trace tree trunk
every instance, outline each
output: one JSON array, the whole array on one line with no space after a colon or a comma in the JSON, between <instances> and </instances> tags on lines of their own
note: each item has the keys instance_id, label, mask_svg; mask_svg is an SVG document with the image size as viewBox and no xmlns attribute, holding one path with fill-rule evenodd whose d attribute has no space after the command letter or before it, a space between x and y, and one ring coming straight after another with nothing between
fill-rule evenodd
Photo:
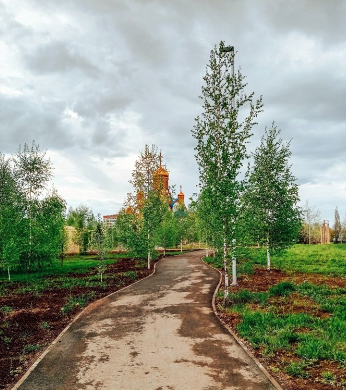
<instances>
[{"instance_id":1,"label":"tree trunk","mask_svg":"<svg viewBox=\"0 0 346 390\"><path fill-rule=\"evenodd\" d=\"M183 252L182 243L182 239L181 237L180 246L181 254Z\"/></svg>"},{"instance_id":2,"label":"tree trunk","mask_svg":"<svg viewBox=\"0 0 346 390\"><path fill-rule=\"evenodd\" d=\"M224 274L224 281L225 285L224 298L223 304L225 307L228 303L229 293L229 276L228 267L227 252L226 233L226 226L224 222L223 229L224 234L223 245L223 254Z\"/></svg>"},{"instance_id":3,"label":"tree trunk","mask_svg":"<svg viewBox=\"0 0 346 390\"><path fill-rule=\"evenodd\" d=\"M8 280L11 281L10 269L9 264L7 268L8 274Z\"/></svg>"},{"instance_id":4,"label":"tree trunk","mask_svg":"<svg viewBox=\"0 0 346 390\"><path fill-rule=\"evenodd\" d=\"M237 267L235 253L236 242L234 238L232 241L232 286L236 286L237 284Z\"/></svg>"},{"instance_id":5,"label":"tree trunk","mask_svg":"<svg viewBox=\"0 0 346 390\"><path fill-rule=\"evenodd\" d=\"M267 236L267 270L270 271L271 267L270 251L269 244L269 233Z\"/></svg>"},{"instance_id":6,"label":"tree trunk","mask_svg":"<svg viewBox=\"0 0 346 390\"><path fill-rule=\"evenodd\" d=\"M148 269L150 269L150 251L149 246L150 234L148 230L148 236L147 234L148 242L148 256L147 260L148 264Z\"/></svg>"}]
</instances>

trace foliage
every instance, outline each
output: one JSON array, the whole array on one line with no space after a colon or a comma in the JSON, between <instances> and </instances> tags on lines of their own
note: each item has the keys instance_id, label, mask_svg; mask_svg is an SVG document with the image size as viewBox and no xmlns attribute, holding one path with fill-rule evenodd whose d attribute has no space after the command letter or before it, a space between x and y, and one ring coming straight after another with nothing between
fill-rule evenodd
<instances>
[{"instance_id":1,"label":"foliage","mask_svg":"<svg viewBox=\"0 0 346 390\"><path fill-rule=\"evenodd\" d=\"M158 149L156 145L148 146L150 145L145 145L144 151L140 151L139 159L135 163L135 168L132 173L132 180L129 181L133 186L136 194L143 192L143 195L148 198L149 192L153 190L154 182L154 172L158 169L160 165L159 160Z\"/></svg>"},{"instance_id":2,"label":"foliage","mask_svg":"<svg viewBox=\"0 0 346 390\"><path fill-rule=\"evenodd\" d=\"M244 221L243 235L247 238L249 244L260 244L266 246L267 250L268 268L270 270L270 249L281 249L291 245L295 242L301 224L300 215L300 211L296 204L299 200L296 179L291 172L291 166L287 163L291 155L290 147L290 143L284 144L282 139L278 139L280 132L273 123L270 129L266 129L265 134L262 138L260 146L255 150L254 157L254 165L250 173L247 189L243 197L243 210L242 217Z\"/></svg>"},{"instance_id":3,"label":"foliage","mask_svg":"<svg viewBox=\"0 0 346 390\"><path fill-rule=\"evenodd\" d=\"M7 269L10 280L10 272L18 268L30 272L48 265L61 251L61 246L64 235L64 226L65 202L53 187L44 197L43 191L47 189L48 183L52 175L52 166L50 160L46 158L46 153L40 151L39 146L33 142L31 148L26 144L20 149L17 154L9 159L0 154L0 265Z\"/></svg>"},{"instance_id":4,"label":"foliage","mask_svg":"<svg viewBox=\"0 0 346 390\"><path fill-rule=\"evenodd\" d=\"M306 201L305 205L302 211L303 219L304 217L301 232L302 238L304 243L308 244L315 243L321 243L321 218L320 211L315 209L315 207L310 205L308 201Z\"/></svg>"},{"instance_id":5,"label":"foliage","mask_svg":"<svg viewBox=\"0 0 346 390\"><path fill-rule=\"evenodd\" d=\"M164 256L166 253L166 248L173 247L178 243L179 239L178 221L174 214L169 210L167 209L164 213L161 224L160 228L158 231L158 244L164 248Z\"/></svg>"},{"instance_id":6,"label":"foliage","mask_svg":"<svg viewBox=\"0 0 346 390\"><path fill-rule=\"evenodd\" d=\"M168 200L166 190L160 177L155 177L155 173L160 166L161 169L161 160L162 156L157 154L157 147L153 144L151 149L146 145L144 151L140 152L139 159L135 162L135 166L130 183L134 185L135 194L128 194L124 209L119 213L117 221L117 227L120 240L134 257L147 258L149 269L151 258L156 255L155 247L159 244L160 239L159 234L160 226L163 220L168 207Z\"/></svg>"},{"instance_id":7,"label":"foliage","mask_svg":"<svg viewBox=\"0 0 346 390\"><path fill-rule=\"evenodd\" d=\"M203 111L202 116L198 116L192 133L197 142L195 149L197 162L199 166L200 185L201 189L202 221L209 224L212 232L211 237L214 246L219 253L223 252L225 271L225 285L228 286L228 267L229 257L234 258L233 248L236 235L239 212L239 200L244 187L244 183L240 176L242 166L247 155L246 146L257 116L262 109L262 99L253 102L253 92L249 96L244 92L245 86L244 77L239 70L235 76L232 71L232 65L234 65L234 53L228 54L223 41L219 46L215 46L211 53L204 80L205 84L202 88ZM250 111L243 121L238 120L240 110L244 110L247 104ZM231 247L230 257L227 249Z\"/></svg>"},{"instance_id":8,"label":"foliage","mask_svg":"<svg viewBox=\"0 0 346 390\"><path fill-rule=\"evenodd\" d=\"M95 228L96 224L96 220L91 208L83 204L81 204L74 209L71 206L68 211L67 218L66 222L67 226L73 226L76 230L74 237L74 242L79 246L81 254L86 254L88 250L92 232Z\"/></svg>"}]
</instances>

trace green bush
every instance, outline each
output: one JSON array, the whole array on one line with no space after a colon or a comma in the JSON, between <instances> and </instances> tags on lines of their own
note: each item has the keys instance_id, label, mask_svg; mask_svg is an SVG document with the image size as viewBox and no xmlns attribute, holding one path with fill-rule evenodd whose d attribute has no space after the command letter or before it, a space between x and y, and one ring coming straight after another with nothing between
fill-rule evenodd
<instances>
[{"instance_id":1,"label":"green bush","mask_svg":"<svg viewBox=\"0 0 346 390\"><path fill-rule=\"evenodd\" d=\"M272 296L287 296L291 294L292 292L296 290L296 286L291 282L287 281L282 281L284 282L279 283L276 285L269 288L269 295Z\"/></svg>"}]
</instances>

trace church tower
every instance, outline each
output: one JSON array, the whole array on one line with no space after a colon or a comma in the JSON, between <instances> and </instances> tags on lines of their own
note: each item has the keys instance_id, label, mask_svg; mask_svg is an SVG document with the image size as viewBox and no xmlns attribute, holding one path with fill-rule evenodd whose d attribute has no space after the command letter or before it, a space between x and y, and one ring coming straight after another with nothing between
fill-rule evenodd
<instances>
[{"instance_id":1,"label":"church tower","mask_svg":"<svg viewBox=\"0 0 346 390\"><path fill-rule=\"evenodd\" d=\"M154 172L153 177L154 183L154 188L157 189L162 190L163 195L168 195L169 193L169 174L167 170L162 167L162 155L160 151L159 159L160 165L158 169Z\"/></svg>"}]
</instances>

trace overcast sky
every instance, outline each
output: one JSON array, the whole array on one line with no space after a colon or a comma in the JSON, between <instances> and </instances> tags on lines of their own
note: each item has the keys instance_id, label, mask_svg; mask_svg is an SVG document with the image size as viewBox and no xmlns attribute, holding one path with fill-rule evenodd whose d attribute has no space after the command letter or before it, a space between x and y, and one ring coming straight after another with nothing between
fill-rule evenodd
<instances>
[{"instance_id":1,"label":"overcast sky","mask_svg":"<svg viewBox=\"0 0 346 390\"><path fill-rule=\"evenodd\" d=\"M54 168L54 185L71 207L83 203L93 208L94 213L108 214L117 213L131 187L128 181L139 153L146 144L155 144L162 150L163 160L170 172L170 184L182 185L187 198L198 191L198 171L194 156L195 141L191 135L194 119L201 111L200 95L206 66L211 48L222 40L228 45L234 45L237 52L235 64L247 78L249 92L254 91L256 97L263 95L264 107L250 147L254 149L267 127L275 120L285 142L291 140L292 168L299 185L302 204L307 200L321 211L322 218L334 222L334 210L337 205L343 218L346 211L346 1L305 0L188 0L0 0L0 153L15 154L20 144L35 142L51 157Z\"/></svg>"}]
</instances>

